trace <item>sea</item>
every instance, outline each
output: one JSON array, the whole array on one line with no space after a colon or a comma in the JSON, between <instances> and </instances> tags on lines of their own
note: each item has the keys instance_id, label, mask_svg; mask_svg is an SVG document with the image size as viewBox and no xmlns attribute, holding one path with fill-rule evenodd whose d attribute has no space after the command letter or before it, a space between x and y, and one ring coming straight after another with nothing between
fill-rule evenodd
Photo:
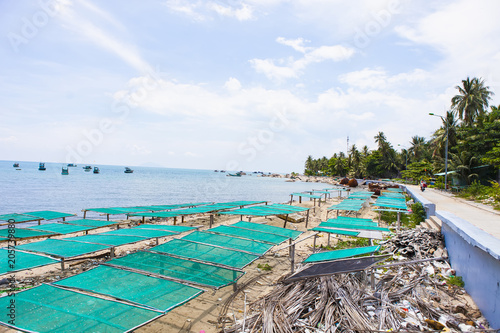
<instances>
[{"instance_id":1,"label":"sea","mask_svg":"<svg viewBox=\"0 0 500 333\"><path fill-rule=\"evenodd\" d=\"M60 163L45 163L46 171L38 171L39 162L21 162L18 168L13 167L14 161L0 161L0 214L20 213L33 211L48 210L70 213L82 217L82 209L152 205L209 202L216 203L234 201L268 201L272 203L284 203L289 200L291 193L328 188L327 184L304 182L287 182L285 178L262 177L258 174L250 172L240 177L230 177L225 173L212 170L182 169L150 167L131 167L134 173L124 173L125 166L96 165L101 173L85 172L82 165L68 168L69 175L62 175L62 167L67 165ZM92 212L87 218L103 218Z\"/></svg>"}]
</instances>

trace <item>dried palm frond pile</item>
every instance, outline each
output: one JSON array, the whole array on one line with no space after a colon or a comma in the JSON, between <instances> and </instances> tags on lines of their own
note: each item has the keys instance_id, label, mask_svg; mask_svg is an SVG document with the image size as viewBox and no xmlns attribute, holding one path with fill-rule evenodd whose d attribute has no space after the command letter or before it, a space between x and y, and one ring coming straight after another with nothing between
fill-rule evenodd
<instances>
[{"instance_id":1,"label":"dried palm frond pile","mask_svg":"<svg viewBox=\"0 0 500 333\"><path fill-rule=\"evenodd\" d=\"M237 320L236 324L229 328L225 328L223 332L241 332L284 333L301 332L314 333L400 331L439 331L446 327L452 331L461 332L479 329L488 329L487 322L478 310L468 303L463 288L450 282L450 276L453 272L445 261L428 261L376 269L372 272L376 282L373 289L370 282L371 277L364 272L350 273L302 280L291 283L280 283L268 294L249 305L249 315ZM429 253L427 249L417 255ZM405 241L402 247L407 248Z\"/></svg>"}]
</instances>

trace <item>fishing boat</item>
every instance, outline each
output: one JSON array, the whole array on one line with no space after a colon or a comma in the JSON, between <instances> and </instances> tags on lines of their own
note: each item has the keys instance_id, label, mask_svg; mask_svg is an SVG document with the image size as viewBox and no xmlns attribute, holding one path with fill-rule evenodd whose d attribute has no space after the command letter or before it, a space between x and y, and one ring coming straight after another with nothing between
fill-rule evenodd
<instances>
[{"instance_id":1,"label":"fishing boat","mask_svg":"<svg viewBox=\"0 0 500 333\"><path fill-rule=\"evenodd\" d=\"M39 166L38 170L40 171L44 171L46 170L45 163L40 162L39 165Z\"/></svg>"},{"instance_id":2,"label":"fishing boat","mask_svg":"<svg viewBox=\"0 0 500 333\"><path fill-rule=\"evenodd\" d=\"M236 177L240 177L242 176L242 172L238 172L234 174L232 173L228 173L227 176Z\"/></svg>"},{"instance_id":3,"label":"fishing boat","mask_svg":"<svg viewBox=\"0 0 500 333\"><path fill-rule=\"evenodd\" d=\"M99 168L98 167L94 167L93 172L95 174L99 174L100 172Z\"/></svg>"},{"instance_id":4,"label":"fishing boat","mask_svg":"<svg viewBox=\"0 0 500 333\"><path fill-rule=\"evenodd\" d=\"M19 163L14 163L13 166L14 168L18 168L19 167Z\"/></svg>"},{"instance_id":5,"label":"fishing boat","mask_svg":"<svg viewBox=\"0 0 500 333\"><path fill-rule=\"evenodd\" d=\"M88 165L87 165L83 167L84 171L88 172L92 170L92 166Z\"/></svg>"},{"instance_id":6,"label":"fishing boat","mask_svg":"<svg viewBox=\"0 0 500 333\"><path fill-rule=\"evenodd\" d=\"M135 171L129 168L129 167L125 167L124 173L132 173Z\"/></svg>"},{"instance_id":7,"label":"fishing boat","mask_svg":"<svg viewBox=\"0 0 500 333\"><path fill-rule=\"evenodd\" d=\"M69 175L69 172L68 167L62 167L62 171L61 174L64 175Z\"/></svg>"},{"instance_id":8,"label":"fishing boat","mask_svg":"<svg viewBox=\"0 0 500 333\"><path fill-rule=\"evenodd\" d=\"M68 166L66 167L77 167L77 165L72 163L70 163L66 165Z\"/></svg>"}]
</instances>

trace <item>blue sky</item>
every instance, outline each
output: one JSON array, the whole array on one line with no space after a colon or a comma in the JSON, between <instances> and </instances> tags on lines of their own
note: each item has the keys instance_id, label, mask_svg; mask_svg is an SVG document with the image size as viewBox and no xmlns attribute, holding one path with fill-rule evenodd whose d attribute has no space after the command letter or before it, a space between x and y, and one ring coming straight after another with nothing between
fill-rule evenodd
<instances>
[{"instance_id":1,"label":"blue sky","mask_svg":"<svg viewBox=\"0 0 500 333\"><path fill-rule=\"evenodd\" d=\"M301 172L307 156L320 157L346 150L346 139L360 148L365 145L375 149L374 136L382 130L393 145L409 146L412 135L428 137L440 126L439 118L427 116L429 112L444 114L456 92L455 86L468 76L482 77L497 96L500 86L500 20L500 3L494 0L417 2L402 0L376 0L340 1L333 0L127 1L93 1L47 0L22 2L11 0L0 2L0 100L0 159L7 160L162 166L183 168ZM495 95L492 104L500 103Z\"/></svg>"}]
</instances>

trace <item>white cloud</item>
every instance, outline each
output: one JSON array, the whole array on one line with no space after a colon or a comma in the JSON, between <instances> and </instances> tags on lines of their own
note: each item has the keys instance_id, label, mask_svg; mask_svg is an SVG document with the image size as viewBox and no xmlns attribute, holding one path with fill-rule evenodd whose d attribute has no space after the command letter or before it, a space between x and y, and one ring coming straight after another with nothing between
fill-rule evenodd
<instances>
[{"instance_id":1,"label":"white cloud","mask_svg":"<svg viewBox=\"0 0 500 333\"><path fill-rule=\"evenodd\" d=\"M384 69L378 67L373 69L365 68L363 70L346 73L339 76L339 81L347 84L352 87L363 89L387 89L398 90L403 85L409 86L407 85L418 83L422 83L430 78L431 74L421 69L416 69L408 73L400 73L391 77Z\"/></svg>"},{"instance_id":2,"label":"white cloud","mask_svg":"<svg viewBox=\"0 0 500 333\"><path fill-rule=\"evenodd\" d=\"M65 27L86 38L86 40L114 54L128 64L140 72L152 72L151 66L143 59L135 46L129 44L123 40L101 27L97 26L89 16L84 14L82 7L76 7L74 2L60 1L58 17L61 19ZM117 25L116 20L114 20L110 14L99 8L85 0L83 7L89 8L92 13L96 13Z\"/></svg>"},{"instance_id":3,"label":"white cloud","mask_svg":"<svg viewBox=\"0 0 500 333\"><path fill-rule=\"evenodd\" d=\"M305 55L301 58L296 60L292 57L285 59L251 59L250 62L256 71L263 74L271 80L281 81L292 78L296 78L302 75L307 66L313 63L318 63L330 60L336 62L346 60L352 57L355 53L354 49L339 45L314 47L303 47L304 40L300 38L294 40L290 40L280 37L276 39L278 43L289 46ZM285 65L278 65L275 63L283 64Z\"/></svg>"},{"instance_id":4,"label":"white cloud","mask_svg":"<svg viewBox=\"0 0 500 333\"><path fill-rule=\"evenodd\" d=\"M167 7L170 11L184 15L198 21L204 21L213 19L213 13L223 17L235 18L239 21L246 21L254 18L254 11L252 6L244 2L240 2L235 5L223 5L219 3L211 1L201 1L179 0L167 0L165 3Z\"/></svg>"},{"instance_id":5,"label":"white cloud","mask_svg":"<svg viewBox=\"0 0 500 333\"><path fill-rule=\"evenodd\" d=\"M287 39L283 37L279 37L275 40L279 43L285 45L290 46L295 50L302 53L305 53L307 49L304 45L305 42L311 42L303 39L304 38L291 39Z\"/></svg>"},{"instance_id":6,"label":"white cloud","mask_svg":"<svg viewBox=\"0 0 500 333\"><path fill-rule=\"evenodd\" d=\"M236 91L241 89L241 85L240 81L235 78L231 77L226 82L224 86L227 90L232 91Z\"/></svg>"},{"instance_id":7,"label":"white cloud","mask_svg":"<svg viewBox=\"0 0 500 333\"><path fill-rule=\"evenodd\" d=\"M244 21L249 20L253 18L253 11L252 7L247 4L242 3L240 8L233 8L229 6L224 6L217 3L212 2L208 4L208 8L214 11L218 14L222 16L231 17L235 18L240 21Z\"/></svg>"}]
</instances>

